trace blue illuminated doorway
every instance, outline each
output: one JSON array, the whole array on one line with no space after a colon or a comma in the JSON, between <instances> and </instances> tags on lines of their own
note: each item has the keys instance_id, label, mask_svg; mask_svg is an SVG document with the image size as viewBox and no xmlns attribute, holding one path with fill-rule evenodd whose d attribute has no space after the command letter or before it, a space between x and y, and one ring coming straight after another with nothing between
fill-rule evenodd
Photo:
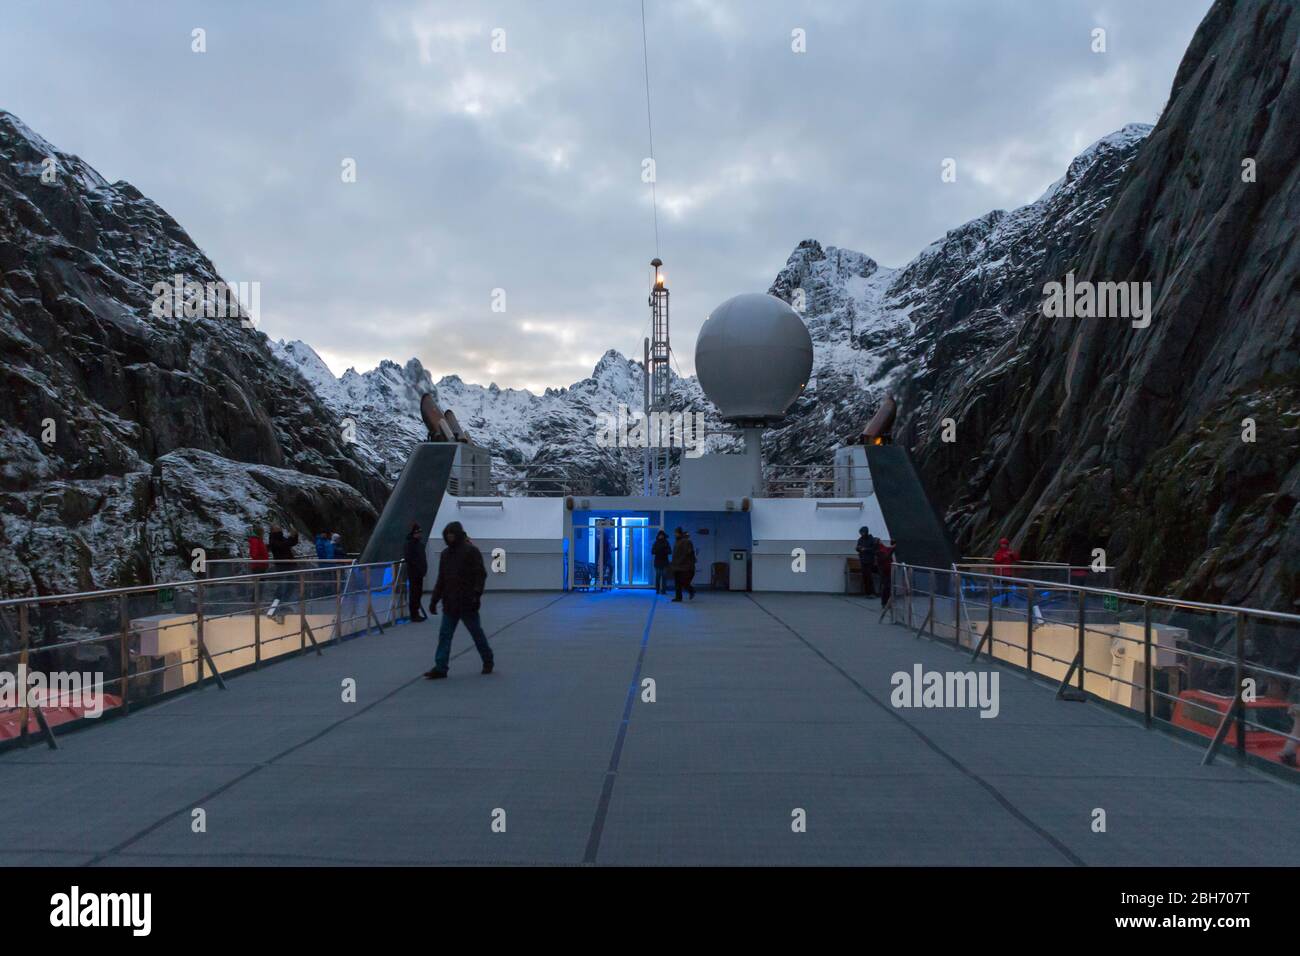
<instances>
[{"instance_id":1,"label":"blue illuminated doorway","mask_svg":"<svg viewBox=\"0 0 1300 956\"><path fill-rule=\"evenodd\" d=\"M651 546L659 527L651 524L649 517L608 513L589 512L575 517L578 522L573 527L574 586L580 588L649 587L653 586L653 565Z\"/></svg>"}]
</instances>

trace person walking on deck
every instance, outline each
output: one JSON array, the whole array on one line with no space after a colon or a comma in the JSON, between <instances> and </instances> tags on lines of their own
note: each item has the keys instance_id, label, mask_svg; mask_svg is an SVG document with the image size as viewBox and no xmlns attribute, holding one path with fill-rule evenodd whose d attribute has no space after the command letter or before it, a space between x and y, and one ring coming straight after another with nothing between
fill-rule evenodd
<instances>
[{"instance_id":1,"label":"person walking on deck","mask_svg":"<svg viewBox=\"0 0 1300 956\"><path fill-rule=\"evenodd\" d=\"M430 612L436 614L439 601L444 605L434 667L424 675L431 680L447 678L453 634L458 623L464 621L482 661L482 674L492 674L494 667L494 655L481 626L479 612L487 575L481 552L470 541L461 523L453 521L446 526L442 534L446 547L441 553L438 574L430 602Z\"/></svg>"},{"instance_id":2,"label":"person walking on deck","mask_svg":"<svg viewBox=\"0 0 1300 956\"><path fill-rule=\"evenodd\" d=\"M672 602L681 602L683 589L688 591L692 600L695 596L695 590L692 583L696 568L696 556L694 547L688 533L678 526L675 530L675 540L671 562L675 586L675 596Z\"/></svg>"}]
</instances>

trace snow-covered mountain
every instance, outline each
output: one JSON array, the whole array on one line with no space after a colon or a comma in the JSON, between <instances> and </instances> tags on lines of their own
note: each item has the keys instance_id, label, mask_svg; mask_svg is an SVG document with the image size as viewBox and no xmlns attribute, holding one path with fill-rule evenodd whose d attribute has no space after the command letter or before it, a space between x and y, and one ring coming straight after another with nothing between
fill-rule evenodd
<instances>
[{"instance_id":1,"label":"snow-covered mountain","mask_svg":"<svg viewBox=\"0 0 1300 956\"><path fill-rule=\"evenodd\" d=\"M423 439L425 431L418 406L423 393L433 393L441 408L451 410L476 443L493 453L493 478L525 491L524 479L538 480L553 477L584 481L593 493L628 494L639 480L640 456L631 452L597 445L597 428L602 416L616 411L620 404L637 413L643 409L643 366L613 350L606 351L589 376L564 388L546 389L543 393L466 383L457 375L445 376L434 383L417 358L408 360L403 367L388 361L362 374L351 368L337 378L306 342L274 342L273 353L303 376L323 401L343 422L354 422L358 452L395 480L415 443ZM699 384L673 376L677 403L699 403Z\"/></svg>"},{"instance_id":2,"label":"snow-covered mountain","mask_svg":"<svg viewBox=\"0 0 1300 956\"><path fill-rule=\"evenodd\" d=\"M900 268L884 267L863 253L806 240L798 244L768 290L800 310L814 343L813 379L782 425L766 433L763 446L770 472L783 466L830 465L834 448L857 436L886 390L908 394L907 422L922 435L932 412L979 367L979 358L992 353L1016 332L1016 317L1041 290L1041 277L1067 261L1085 239L1150 127L1133 123L1088 147L1037 201L1011 211L995 210L950 231ZM469 384L453 374L434 383L416 358L336 378L306 343L283 341L272 346L276 355L299 372L338 417L354 420L361 451L394 478L423 429L418 412L419 395L430 390L494 456L494 474L503 479L559 474L587 478L608 494L635 491L640 474L640 456L595 445L596 421L622 404L641 410L643 366L611 349L584 380L542 393ZM694 377L673 377L674 406L704 411L712 427L723 425ZM719 435L709 440L710 450L729 449L734 439Z\"/></svg>"},{"instance_id":3,"label":"snow-covered mountain","mask_svg":"<svg viewBox=\"0 0 1300 956\"><path fill-rule=\"evenodd\" d=\"M806 240L798 245L768 292L802 307L814 344L814 385L797 401L783 427L766 436L768 460L805 464L828 461L834 447L857 436L884 393L893 391L902 398L901 438L911 445L944 415L938 414L951 394L984 367L984 361L1015 335L1027 305L1038 300L1045 278L1060 274L1082 246L1151 127L1134 123L1094 143L1072 161L1064 176L1034 202L1011 211L995 210L949 231L899 269L884 268L865 255Z\"/></svg>"},{"instance_id":4,"label":"snow-covered mountain","mask_svg":"<svg viewBox=\"0 0 1300 956\"><path fill-rule=\"evenodd\" d=\"M412 445L423 437L418 399L430 391L494 457L495 477L524 491L523 479L557 478L584 482L593 493L631 493L639 484L640 453L597 445L598 424L621 405L641 410L642 365L610 350L584 380L540 393L467 383L453 374L434 382L417 359L336 377L303 342L274 343L239 320L156 318L149 313L152 283L179 275L203 282L221 281L212 265L175 220L126 183L108 184L82 161L59 152L8 114L0 113L0 367L6 387L0 400L0 536L4 538L3 589L9 593L67 591L183 575L193 546L218 556L239 554L248 527L277 520L303 531L338 530L359 547ZM765 437L767 460L773 465L828 464L833 447L856 436L885 389L907 392L908 426L923 434L930 412L1015 334L1017 310L1042 286L1037 277L1071 258L1089 233L1146 130L1129 126L1085 151L1040 201L1010 212L995 211L949 232L900 269L884 267L862 253L805 240L796 247L769 290L799 307L815 343L814 377L784 423ZM695 378L673 377L674 406L705 412L711 426L722 426ZM53 184L40 178L50 156L59 172ZM53 443L41 441L46 420L56 423ZM715 435L711 450L727 449L735 439Z\"/></svg>"}]
</instances>

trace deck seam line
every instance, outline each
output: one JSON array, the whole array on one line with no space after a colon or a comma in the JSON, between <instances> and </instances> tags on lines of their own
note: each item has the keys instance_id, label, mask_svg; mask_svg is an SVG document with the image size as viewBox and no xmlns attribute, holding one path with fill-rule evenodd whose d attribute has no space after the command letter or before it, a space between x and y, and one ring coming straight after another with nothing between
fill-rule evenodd
<instances>
[{"instance_id":1,"label":"deck seam line","mask_svg":"<svg viewBox=\"0 0 1300 956\"><path fill-rule=\"evenodd\" d=\"M399 685L389 692L354 713L336 721L312 736L276 754L264 761L257 762L246 771L184 806L165 815L149 826L107 850L93 856L82 865L87 867L97 865L151 834L195 807L213 799L284 757L320 739L343 724L369 711L424 678L422 674ZM489 636L496 637L515 624L554 605L569 595L565 592L555 599L503 625ZM452 656L454 660L475 647L472 643Z\"/></svg>"},{"instance_id":2,"label":"deck seam line","mask_svg":"<svg viewBox=\"0 0 1300 956\"><path fill-rule=\"evenodd\" d=\"M657 593L652 602L644 629L637 659L629 686L624 708L608 766L602 782L602 788L582 862L586 864L594 864L598 854L617 776L622 752L641 675L655 612L659 602Z\"/></svg>"},{"instance_id":3,"label":"deck seam line","mask_svg":"<svg viewBox=\"0 0 1300 956\"><path fill-rule=\"evenodd\" d=\"M846 679L864 696L917 736L926 746L987 792L1010 814L1045 840L1075 866L1084 867L1088 865L1061 841L1013 804L1000 790L946 751L920 729L907 720L873 694L843 668L828 657L819 649L790 625L746 592L745 596L767 615L780 624L825 663Z\"/></svg>"}]
</instances>

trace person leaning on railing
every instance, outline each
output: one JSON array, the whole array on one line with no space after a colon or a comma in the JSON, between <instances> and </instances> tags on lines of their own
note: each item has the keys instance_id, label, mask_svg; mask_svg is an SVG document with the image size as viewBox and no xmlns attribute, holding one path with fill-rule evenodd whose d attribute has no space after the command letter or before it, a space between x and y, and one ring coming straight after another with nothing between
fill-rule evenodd
<instances>
[{"instance_id":1,"label":"person leaning on railing","mask_svg":"<svg viewBox=\"0 0 1300 956\"><path fill-rule=\"evenodd\" d=\"M293 593L294 584L288 572L292 571L294 566L294 548L299 542L299 535L295 532L287 536L278 524L272 524L268 544L268 549L273 562L272 568L277 574L272 586L273 601L266 614L281 623L285 617L281 604L285 597Z\"/></svg>"},{"instance_id":2,"label":"person leaning on railing","mask_svg":"<svg viewBox=\"0 0 1300 956\"><path fill-rule=\"evenodd\" d=\"M1014 566L1020 561L1019 552L1012 548L1008 538L1004 537L999 540L999 546L994 555L993 559L996 573L1002 576L1012 576Z\"/></svg>"},{"instance_id":3,"label":"person leaning on railing","mask_svg":"<svg viewBox=\"0 0 1300 956\"><path fill-rule=\"evenodd\" d=\"M1012 548L1008 538L1004 537L999 540L999 546L993 557L995 575L1003 577L1012 577L1014 573L1014 566L1020 561L1019 552ZM1014 584L1000 584L997 589L999 597L1015 591Z\"/></svg>"},{"instance_id":4,"label":"person leaning on railing","mask_svg":"<svg viewBox=\"0 0 1300 956\"><path fill-rule=\"evenodd\" d=\"M257 574L263 573L267 570L269 555L267 548L262 536L262 527L255 525L250 530L250 535L248 539L248 544L250 563L250 573Z\"/></svg>"},{"instance_id":5,"label":"person leaning on railing","mask_svg":"<svg viewBox=\"0 0 1300 956\"><path fill-rule=\"evenodd\" d=\"M892 564L895 547L887 544L884 540L877 539L877 549L875 557L875 563L880 575L881 587L881 603L882 609L888 606L891 598L892 588Z\"/></svg>"}]
</instances>

